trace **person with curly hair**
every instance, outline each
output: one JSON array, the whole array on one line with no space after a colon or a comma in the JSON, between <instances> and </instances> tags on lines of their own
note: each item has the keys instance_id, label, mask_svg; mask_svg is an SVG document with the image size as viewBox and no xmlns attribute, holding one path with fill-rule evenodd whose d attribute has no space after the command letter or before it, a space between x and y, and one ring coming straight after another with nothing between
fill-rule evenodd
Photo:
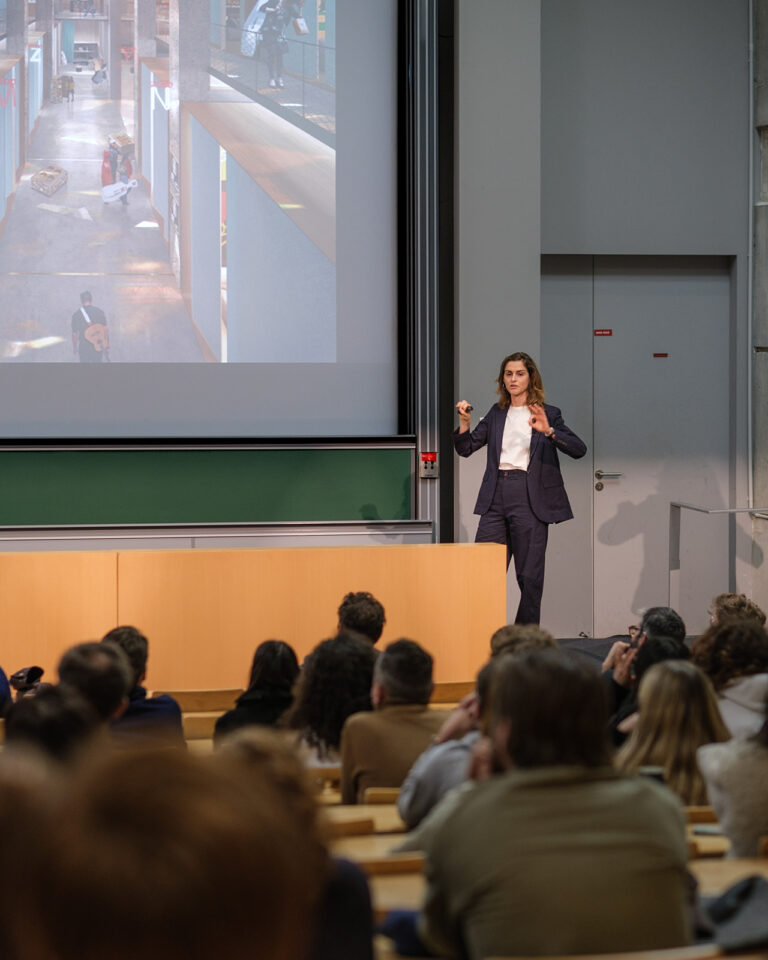
<instances>
[{"instance_id":1,"label":"person with curly hair","mask_svg":"<svg viewBox=\"0 0 768 960\"><path fill-rule=\"evenodd\" d=\"M346 593L338 610L338 628L340 632L354 632L366 637L374 644L380 639L386 620L384 607L371 593L364 591Z\"/></svg>"},{"instance_id":2,"label":"person with curly hair","mask_svg":"<svg viewBox=\"0 0 768 960\"><path fill-rule=\"evenodd\" d=\"M710 621L713 625L721 623L727 619L753 620L762 626L766 624L766 614L758 605L744 594L728 593L722 593L713 598L709 611Z\"/></svg>"},{"instance_id":3,"label":"person with curly hair","mask_svg":"<svg viewBox=\"0 0 768 960\"><path fill-rule=\"evenodd\" d=\"M372 710L370 693L376 655L371 644L358 636L341 633L336 637L328 639L319 644L306 659L294 691L294 703L283 721L286 727L298 731L300 748L306 762L312 765L339 764L339 749L344 722L350 714Z\"/></svg>"},{"instance_id":4,"label":"person with curly hair","mask_svg":"<svg viewBox=\"0 0 768 960\"><path fill-rule=\"evenodd\" d=\"M638 721L627 741L616 756L615 767L626 772L634 772L645 767L662 768L666 785L677 794L685 805L707 804L706 787L696 761L696 750L704 744L727 741L730 736L721 716L711 683L702 671L685 660L671 659L654 664L643 676L638 689Z\"/></svg>"},{"instance_id":5,"label":"person with curly hair","mask_svg":"<svg viewBox=\"0 0 768 960\"><path fill-rule=\"evenodd\" d=\"M712 626L692 643L692 661L708 675L718 696L722 716L733 737L745 738L756 734L763 722L764 706L768 692L768 633L756 620L742 620L730 619Z\"/></svg>"}]
</instances>

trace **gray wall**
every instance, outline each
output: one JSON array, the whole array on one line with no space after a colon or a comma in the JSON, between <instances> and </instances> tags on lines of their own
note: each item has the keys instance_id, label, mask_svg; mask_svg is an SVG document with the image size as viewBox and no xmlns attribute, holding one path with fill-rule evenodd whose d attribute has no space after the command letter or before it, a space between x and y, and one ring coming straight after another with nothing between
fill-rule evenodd
<instances>
[{"instance_id":1,"label":"gray wall","mask_svg":"<svg viewBox=\"0 0 768 960\"><path fill-rule=\"evenodd\" d=\"M748 164L748 0L551 0L542 0L542 252L588 254L737 254L746 252L748 211L746 183Z\"/></svg>"},{"instance_id":2,"label":"gray wall","mask_svg":"<svg viewBox=\"0 0 768 960\"><path fill-rule=\"evenodd\" d=\"M733 256L733 350L737 360L730 373L733 441L732 505L744 505L747 497L749 166L750 136L748 38L748 0L490 0L457 0L457 185L456 314L457 396L472 401L479 415L492 403L492 379L503 354L521 348L540 356L540 254L716 254ZM472 510L483 466L480 455L459 466L457 488L457 539L473 539L476 523ZM749 564L736 565L740 589L751 589Z\"/></svg>"},{"instance_id":3,"label":"gray wall","mask_svg":"<svg viewBox=\"0 0 768 960\"><path fill-rule=\"evenodd\" d=\"M457 398L469 399L475 407L474 422L492 405L499 364L503 356L515 350L539 353L540 247L539 223L540 139L540 5L538 0L457 0L457 10L456 237L456 369ZM474 539L477 521L472 512L484 465L483 452L461 463L457 475L457 540Z\"/></svg>"},{"instance_id":4,"label":"gray wall","mask_svg":"<svg viewBox=\"0 0 768 960\"><path fill-rule=\"evenodd\" d=\"M754 357L754 478L754 505L759 507L768 506L768 405L765 401L768 392L768 0L755 0L755 124L761 145L757 180L760 187L754 214L755 235L754 306L753 344L758 350ZM755 551L756 559L761 555L768 555L768 515L754 520ZM759 587L753 591L754 598L764 609L768 609L768 578L755 579Z\"/></svg>"}]
</instances>

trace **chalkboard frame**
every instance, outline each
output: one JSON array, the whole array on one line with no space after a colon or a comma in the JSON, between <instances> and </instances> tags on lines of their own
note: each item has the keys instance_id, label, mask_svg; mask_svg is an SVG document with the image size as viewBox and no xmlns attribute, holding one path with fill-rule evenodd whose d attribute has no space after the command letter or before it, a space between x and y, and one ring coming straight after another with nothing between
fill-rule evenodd
<instances>
[{"instance_id":1,"label":"chalkboard frame","mask_svg":"<svg viewBox=\"0 0 768 960\"><path fill-rule=\"evenodd\" d=\"M385 521L414 519L415 491L415 437L389 439L313 441L289 440L228 443L182 439L133 442L24 442L0 447L0 528L66 526L339 521Z\"/></svg>"}]
</instances>

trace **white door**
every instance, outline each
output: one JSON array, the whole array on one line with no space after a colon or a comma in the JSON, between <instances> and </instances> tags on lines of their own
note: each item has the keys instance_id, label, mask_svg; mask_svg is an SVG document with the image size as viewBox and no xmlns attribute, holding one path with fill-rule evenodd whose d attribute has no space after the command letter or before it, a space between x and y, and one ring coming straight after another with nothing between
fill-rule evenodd
<instances>
[{"instance_id":1,"label":"white door","mask_svg":"<svg viewBox=\"0 0 768 960\"><path fill-rule=\"evenodd\" d=\"M543 360L552 357L551 371L544 367L545 382L555 404L561 397L567 422L578 431L574 418L586 420L583 379L592 376L592 438L587 465L565 476L570 491L583 505L586 468L591 488L591 550L572 541L581 524L575 524L572 533L553 531L556 558L545 586L545 602L559 591L550 574L564 582L570 570L592 557L592 634L601 637L625 632L644 607L667 604L669 501L681 501L708 508L729 507L729 468L731 373L729 342L730 284L728 260L713 258L638 258L596 257L589 277L575 276L576 305L591 299L590 330L584 330L587 309L576 309L580 331L577 338L563 305L542 317ZM715 593L727 590L730 553L728 519L683 512L679 609L691 634L706 627L708 602ZM553 625L561 635L574 635L564 621L569 611L559 609ZM543 311L552 300L552 279L544 276ZM559 336L559 344L573 342L571 348L551 347L551 338ZM559 376L565 385L565 397L557 390ZM574 413L565 404L572 396ZM558 334L557 325L570 324Z\"/></svg>"}]
</instances>

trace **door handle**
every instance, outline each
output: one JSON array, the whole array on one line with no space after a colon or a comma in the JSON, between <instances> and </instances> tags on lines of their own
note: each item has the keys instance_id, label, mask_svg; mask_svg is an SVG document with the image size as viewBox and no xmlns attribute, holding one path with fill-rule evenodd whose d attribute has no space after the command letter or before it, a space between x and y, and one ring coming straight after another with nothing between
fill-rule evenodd
<instances>
[{"instance_id":1,"label":"door handle","mask_svg":"<svg viewBox=\"0 0 768 960\"><path fill-rule=\"evenodd\" d=\"M595 471L595 476L598 480L609 479L617 479L623 477L623 473L610 473L600 470Z\"/></svg>"}]
</instances>

